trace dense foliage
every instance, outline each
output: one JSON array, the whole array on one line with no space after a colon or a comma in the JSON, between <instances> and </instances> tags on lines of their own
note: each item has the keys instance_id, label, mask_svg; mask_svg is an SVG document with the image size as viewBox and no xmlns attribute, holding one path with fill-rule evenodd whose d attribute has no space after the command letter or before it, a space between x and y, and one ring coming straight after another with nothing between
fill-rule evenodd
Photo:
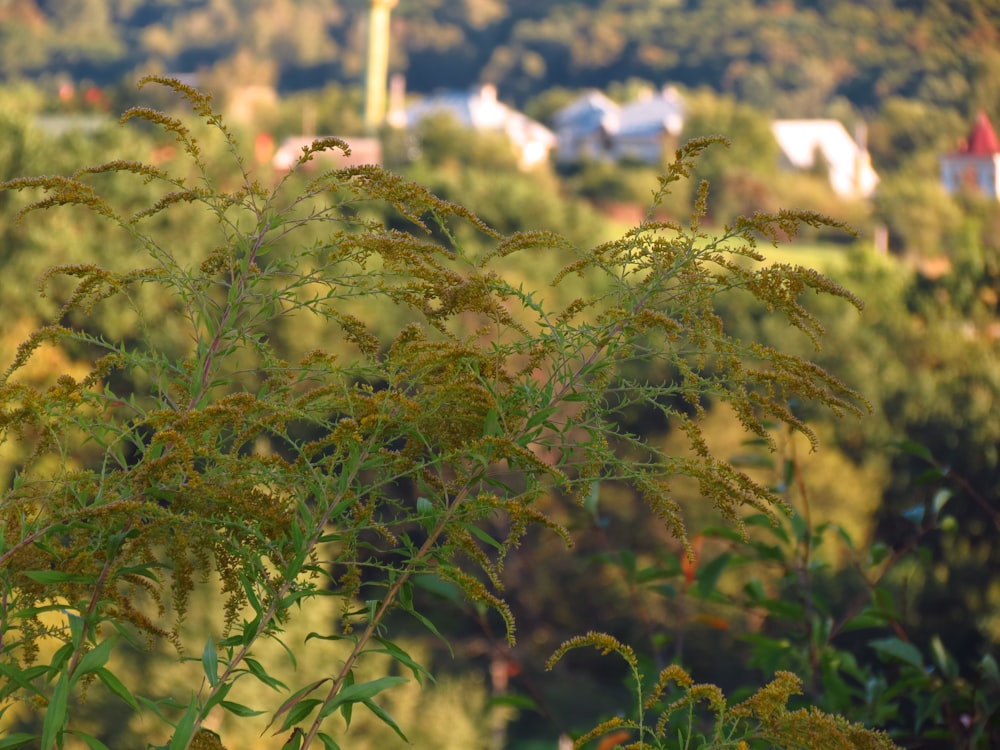
<instances>
[{"instance_id":1,"label":"dense foliage","mask_svg":"<svg viewBox=\"0 0 1000 750\"><path fill-rule=\"evenodd\" d=\"M635 77L727 92L748 103L787 116L815 116L839 96L868 111L895 95L968 111L984 105L996 115L1000 85L997 5L986 0L944 1L794 0L612 0L594 1L402 0L394 13L393 69L407 73L410 88L425 92L441 86L463 87L485 79L499 83L502 91L522 102L550 87L602 86ZM286 91L362 80L367 1L217 0L211 2L84 0L72 3L19 0L0 7L0 77L68 74L73 80L90 79L102 84L117 83L137 69L213 72L218 86L275 83Z\"/></svg>"}]
</instances>

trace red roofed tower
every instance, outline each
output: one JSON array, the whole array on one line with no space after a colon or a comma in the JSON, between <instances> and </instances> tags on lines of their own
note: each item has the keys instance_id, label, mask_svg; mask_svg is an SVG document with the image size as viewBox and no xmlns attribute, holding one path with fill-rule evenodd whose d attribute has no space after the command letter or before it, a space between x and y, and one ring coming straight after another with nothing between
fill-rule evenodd
<instances>
[{"instance_id":1,"label":"red roofed tower","mask_svg":"<svg viewBox=\"0 0 1000 750\"><path fill-rule=\"evenodd\" d=\"M979 156L991 155L1000 152L1000 145L993 127L985 111L980 111L967 141L966 153Z\"/></svg>"},{"instance_id":2,"label":"red roofed tower","mask_svg":"<svg viewBox=\"0 0 1000 750\"><path fill-rule=\"evenodd\" d=\"M957 152L941 157L942 182L945 188L951 195L964 190L977 192L992 198L1000 198L1000 142L989 118L985 111L980 111L967 139L961 144Z\"/></svg>"}]
</instances>

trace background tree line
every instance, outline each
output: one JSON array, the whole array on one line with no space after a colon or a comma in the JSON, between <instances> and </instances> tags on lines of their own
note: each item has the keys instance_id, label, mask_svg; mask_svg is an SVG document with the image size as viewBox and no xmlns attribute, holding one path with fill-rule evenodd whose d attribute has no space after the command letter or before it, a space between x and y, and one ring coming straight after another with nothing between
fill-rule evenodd
<instances>
[{"instance_id":1,"label":"background tree line","mask_svg":"<svg viewBox=\"0 0 1000 750\"><path fill-rule=\"evenodd\" d=\"M599 86L634 78L673 82L690 88L709 87L780 116L818 116L839 98L868 111L890 97L904 97L965 111L985 107L996 116L1000 96L999 8L988 0L907 0L868 2L857 0L613 0L591 1L403 0L394 12L392 69L404 72L413 91L466 86L488 79L520 104L552 87ZM75 0L71 2L12 0L0 6L0 77L64 75L105 85L118 83L138 70L177 72L214 71L231 84L273 83L285 92L360 80L363 73L367 3L363 0L214 0L208 4L191 0Z\"/></svg>"}]
</instances>

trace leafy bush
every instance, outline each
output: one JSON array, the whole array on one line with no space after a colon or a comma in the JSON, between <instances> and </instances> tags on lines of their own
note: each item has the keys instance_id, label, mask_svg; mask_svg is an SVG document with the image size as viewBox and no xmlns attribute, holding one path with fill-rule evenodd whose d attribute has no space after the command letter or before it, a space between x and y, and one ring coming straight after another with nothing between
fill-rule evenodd
<instances>
[{"instance_id":1,"label":"leafy bush","mask_svg":"<svg viewBox=\"0 0 1000 750\"><path fill-rule=\"evenodd\" d=\"M122 119L148 121L172 136L192 167L177 175L142 162L119 160L80 170L70 177L25 177L5 182L4 189L44 191L21 215L65 205L88 209L120 230L122 256L142 260L123 272L85 263L54 267L42 278L42 290L63 288L58 314L24 341L0 382L0 435L14 451L13 477L2 498L0 630L3 711L38 711L39 729L9 734L2 747L60 747L75 737L94 749L106 746L79 718L83 696L102 690L160 720L156 748L221 747L212 717L224 714L262 723L289 748L336 747L334 713L350 724L355 708L364 707L402 737L405 732L380 704L380 693L426 674L388 627L388 615L399 612L446 638L414 598L414 587L426 574L453 585L470 600L499 613L513 642L516 626L502 597L499 572L506 555L532 527L546 527L569 543L570 533L542 512L538 501L556 491L587 505L604 479L635 485L654 515L691 549L680 509L669 494L672 479L687 475L742 535L744 507L774 518L780 501L769 489L710 453L698 425L705 398L726 402L747 431L771 445L770 420L815 437L787 405L792 397L812 399L840 413L861 413L862 398L809 361L729 334L714 309L718 296L744 289L817 343L821 325L798 302L810 290L860 304L850 293L811 269L761 263L757 239L793 236L799 224L824 224L818 214L791 212L740 218L713 237L701 229L708 198L703 183L689 224L646 222L618 240L583 251L547 231L501 236L466 210L373 165L336 169L316 175L295 196L255 181L209 98L173 80L153 78L179 93L227 145L236 171L206 160L200 138L182 119L146 107L133 108ZM179 664L199 667L157 695L113 669L112 655L166 641L176 646ZM503 271L514 254L564 259L551 284L595 291L553 308L544 291L511 285ZM670 455L619 428L618 414L636 405L655 407L689 438L691 455ZM286 687L260 655L276 643L294 665L329 640L346 647L321 678ZM198 206L212 217L216 234L188 247L172 247L158 236L161 213ZM101 195L100 180L111 173L159 187L159 199L143 210L125 213ZM218 584L218 612L191 638L191 598L200 580ZM28 365L50 347L63 348L86 367L75 375L31 372ZM658 204L713 140L684 145L660 182ZM339 617L293 642L290 628L317 600L334 604ZM136 323L126 336L114 337L94 312L122 300ZM676 375L660 383L633 382L620 376L623 365L656 361ZM365 206L388 203L414 230L388 229ZM489 240L489 250L473 254L458 239L457 226L471 226ZM281 695L260 694L253 706L234 700L236 684L257 683ZM344 142L326 138L303 150L300 167L321 150L348 150ZM159 335L167 318L184 329L183 345ZM362 667L387 656L398 666L376 677ZM813 732L838 720L814 711L803 719ZM376 336L385 317L407 321L387 337ZM792 678L779 676L780 694L789 693Z\"/></svg>"},{"instance_id":2,"label":"leafy bush","mask_svg":"<svg viewBox=\"0 0 1000 750\"><path fill-rule=\"evenodd\" d=\"M973 669L963 670L938 635L922 650L911 629L914 571L925 570L936 536L955 534L951 488L941 486L929 502L916 503L903 514L912 527L908 541L895 548L881 542L861 546L845 527L832 521L815 522L809 479L793 449L785 451L780 462L750 451L739 460L742 465L768 468L778 477L774 489L788 505L777 516L751 515L744 519L748 532L743 535L728 527L706 527L692 542L698 554L691 558L664 553L640 566L625 548L610 557L638 599L666 598L679 616L670 635L677 641L701 627L730 635L745 645L745 663L765 675L781 676L769 688L782 698L773 706L783 722L788 714L816 708L840 719L880 727L905 747L937 747L940 741L960 742L964 748L994 748L1000 735L1000 671L992 654L983 655ZM662 737L661 725L672 727L667 736L693 736L699 729L692 712L678 714L677 709L702 702L715 716L699 747L724 746L737 721L746 721L747 715L721 702L721 691L715 685L697 685L675 666L660 676L683 690L653 728L643 722L643 714L657 708L657 699L643 697L654 688L638 674L641 663L627 646L595 636L573 642L620 654L634 670L633 686L646 710L627 720L614 718L599 726L597 734L625 731ZM946 480L960 490L975 493L964 479L936 466L925 474L928 481ZM898 448L935 465L926 447L904 441ZM756 731L773 747L775 726L744 727L748 738ZM802 747L826 747L822 738L804 739ZM830 724L824 731L827 739L842 730ZM746 696L756 691L741 685L735 692ZM853 739L849 745L863 747L868 740ZM794 445L791 434L781 444Z\"/></svg>"}]
</instances>

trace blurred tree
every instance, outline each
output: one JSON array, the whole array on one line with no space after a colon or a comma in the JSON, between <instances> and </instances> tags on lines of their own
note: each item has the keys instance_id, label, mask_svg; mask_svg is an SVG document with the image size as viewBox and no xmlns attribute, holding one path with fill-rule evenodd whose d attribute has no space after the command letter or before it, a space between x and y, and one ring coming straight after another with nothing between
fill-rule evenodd
<instances>
[{"instance_id":1,"label":"blurred tree","mask_svg":"<svg viewBox=\"0 0 1000 750\"><path fill-rule=\"evenodd\" d=\"M720 97L704 90L687 97L687 111L681 140L708 135L721 135L730 140L730 147L710 149L697 164L694 183L703 179L709 181L713 187L709 197L710 218L714 221L722 224L738 213L759 208L767 211L772 202L768 181L777 172L779 151L770 127L770 119L762 112L738 103L730 97Z\"/></svg>"},{"instance_id":2,"label":"blurred tree","mask_svg":"<svg viewBox=\"0 0 1000 750\"><path fill-rule=\"evenodd\" d=\"M947 247L946 238L959 228L962 218L960 209L948 195L937 179L927 177L918 172L907 170L888 175L882 180L874 202L875 216L889 227L890 248L899 253L911 253L925 257L941 254Z\"/></svg>"},{"instance_id":3,"label":"blurred tree","mask_svg":"<svg viewBox=\"0 0 1000 750\"><path fill-rule=\"evenodd\" d=\"M894 97L885 101L870 124L868 131L868 145L876 170L888 172L910 171L912 178L918 175L926 179L938 179L940 172L938 159L940 155L956 149L960 139L966 135L969 126L956 110L943 108L917 100Z\"/></svg>"}]
</instances>

